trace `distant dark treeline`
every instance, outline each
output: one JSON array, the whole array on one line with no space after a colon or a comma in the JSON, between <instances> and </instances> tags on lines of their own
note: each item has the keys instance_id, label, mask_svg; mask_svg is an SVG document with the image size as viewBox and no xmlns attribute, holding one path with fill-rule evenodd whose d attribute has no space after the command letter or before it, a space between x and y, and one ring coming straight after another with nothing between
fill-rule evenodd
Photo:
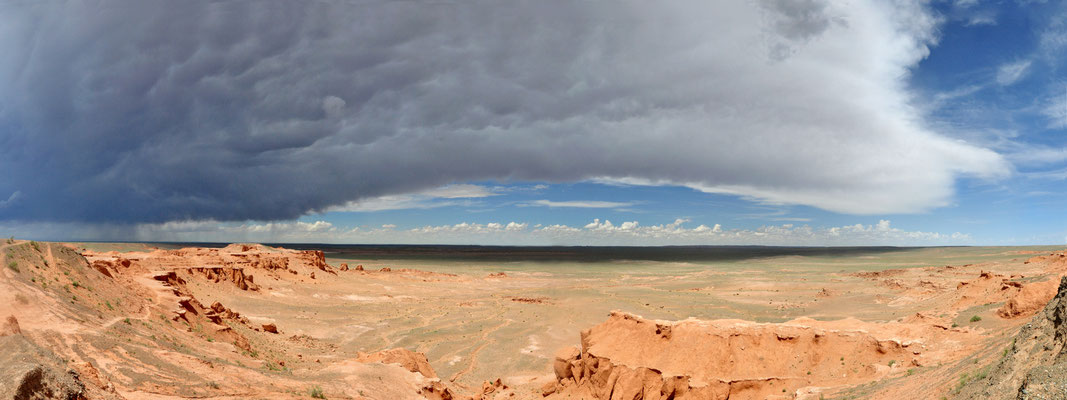
<instances>
[{"instance_id":1,"label":"distant dark treeline","mask_svg":"<svg viewBox=\"0 0 1067 400\"><path fill-rule=\"evenodd\" d=\"M396 260L435 260L504 262L511 261L568 262L636 261L673 261L680 262L693 261L730 261L764 257L787 256L850 256L901 251L911 249L902 247L788 247L766 246L668 246L646 247L613 246L494 246L460 245L348 245L326 244L271 244L266 245L301 250L322 250L332 257L371 260L387 259ZM227 245L221 243L160 243L173 246L221 247Z\"/></svg>"}]
</instances>

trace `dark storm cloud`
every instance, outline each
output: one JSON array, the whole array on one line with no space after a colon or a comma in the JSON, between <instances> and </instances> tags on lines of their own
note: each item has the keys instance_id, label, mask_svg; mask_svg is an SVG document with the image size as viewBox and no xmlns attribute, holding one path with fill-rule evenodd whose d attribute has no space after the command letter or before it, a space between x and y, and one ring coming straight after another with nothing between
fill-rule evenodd
<instances>
[{"instance_id":1,"label":"dark storm cloud","mask_svg":"<svg viewBox=\"0 0 1067 400\"><path fill-rule=\"evenodd\" d=\"M617 2L258 2L44 1L0 4L0 170L0 219L105 222L153 222L194 219L237 220L290 218L363 198L412 192L455 182L486 180L576 181L595 178L654 184L673 184L852 213L913 212L947 204L957 175L997 176L1009 169L997 154L930 133L908 104L901 79L926 54L935 23L919 5L854 2L673 3Z\"/></svg>"}]
</instances>

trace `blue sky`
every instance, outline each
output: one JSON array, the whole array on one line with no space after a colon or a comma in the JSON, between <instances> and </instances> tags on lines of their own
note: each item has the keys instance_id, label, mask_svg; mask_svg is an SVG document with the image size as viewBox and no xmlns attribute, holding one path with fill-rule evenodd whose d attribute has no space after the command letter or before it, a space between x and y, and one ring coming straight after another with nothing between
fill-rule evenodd
<instances>
[{"instance_id":1,"label":"blue sky","mask_svg":"<svg viewBox=\"0 0 1067 400\"><path fill-rule=\"evenodd\" d=\"M39 239L504 244L1026 245L1067 243L1067 135L1067 6L1059 2L1024 1L846 2L807 0L737 4L681 3L676 8L591 2L546 5L448 6L428 11L400 3L296 6L279 3L190 3L162 8L116 7L71 24L66 17L85 14L88 4L52 3L3 5L0 79L0 170L0 232ZM264 24L236 24L245 12Z\"/></svg>"}]
</instances>

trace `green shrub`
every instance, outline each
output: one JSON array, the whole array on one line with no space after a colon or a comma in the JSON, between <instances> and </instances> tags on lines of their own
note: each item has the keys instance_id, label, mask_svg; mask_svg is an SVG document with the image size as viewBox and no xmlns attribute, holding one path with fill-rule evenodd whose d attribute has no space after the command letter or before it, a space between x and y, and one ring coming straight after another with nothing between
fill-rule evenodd
<instances>
[{"instance_id":1,"label":"green shrub","mask_svg":"<svg viewBox=\"0 0 1067 400\"><path fill-rule=\"evenodd\" d=\"M888 362L888 366L890 367L892 367L896 364L896 360L891 360Z\"/></svg>"},{"instance_id":2,"label":"green shrub","mask_svg":"<svg viewBox=\"0 0 1067 400\"><path fill-rule=\"evenodd\" d=\"M18 266L18 263L14 261L13 261L8 264L8 267L16 272L20 272L20 270Z\"/></svg>"},{"instance_id":3,"label":"green shrub","mask_svg":"<svg viewBox=\"0 0 1067 400\"><path fill-rule=\"evenodd\" d=\"M38 242L34 241L31 241L30 243L32 247L33 247L35 251L39 252L42 250L40 250Z\"/></svg>"},{"instance_id":4,"label":"green shrub","mask_svg":"<svg viewBox=\"0 0 1067 400\"><path fill-rule=\"evenodd\" d=\"M310 394L312 398L320 399L324 399L326 398L321 387L317 386L313 386L309 391Z\"/></svg>"},{"instance_id":5,"label":"green shrub","mask_svg":"<svg viewBox=\"0 0 1067 400\"><path fill-rule=\"evenodd\" d=\"M970 322L978 322L982 320L983 319L979 316L975 315L970 318Z\"/></svg>"}]
</instances>

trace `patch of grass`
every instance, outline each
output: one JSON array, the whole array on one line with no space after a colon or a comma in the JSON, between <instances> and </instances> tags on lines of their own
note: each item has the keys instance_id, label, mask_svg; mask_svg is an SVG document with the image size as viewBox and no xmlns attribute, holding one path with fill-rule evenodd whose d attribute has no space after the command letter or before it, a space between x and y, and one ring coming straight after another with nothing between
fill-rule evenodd
<instances>
[{"instance_id":1,"label":"patch of grass","mask_svg":"<svg viewBox=\"0 0 1067 400\"><path fill-rule=\"evenodd\" d=\"M123 322L128 325L132 325L130 319L128 318L124 318Z\"/></svg>"},{"instance_id":2,"label":"patch of grass","mask_svg":"<svg viewBox=\"0 0 1067 400\"><path fill-rule=\"evenodd\" d=\"M110 310L115 310L109 301L105 301L105 303L106 307Z\"/></svg>"},{"instance_id":3,"label":"patch of grass","mask_svg":"<svg viewBox=\"0 0 1067 400\"><path fill-rule=\"evenodd\" d=\"M34 250L38 252L42 251L40 250L38 242L34 241L31 241L30 243Z\"/></svg>"},{"instance_id":4,"label":"patch of grass","mask_svg":"<svg viewBox=\"0 0 1067 400\"><path fill-rule=\"evenodd\" d=\"M974 322L978 322L982 320L981 316L975 315L971 317L969 321L973 323Z\"/></svg>"},{"instance_id":5,"label":"patch of grass","mask_svg":"<svg viewBox=\"0 0 1067 400\"><path fill-rule=\"evenodd\" d=\"M892 367L896 364L896 360L891 360L888 362L888 366L890 367Z\"/></svg>"},{"instance_id":6,"label":"patch of grass","mask_svg":"<svg viewBox=\"0 0 1067 400\"><path fill-rule=\"evenodd\" d=\"M953 328L955 328L959 326L957 322L956 324L955 322L950 326Z\"/></svg>"},{"instance_id":7,"label":"patch of grass","mask_svg":"<svg viewBox=\"0 0 1067 400\"><path fill-rule=\"evenodd\" d=\"M272 371L284 371L287 369L286 368L274 362L268 362L264 364L266 368Z\"/></svg>"},{"instance_id":8,"label":"patch of grass","mask_svg":"<svg viewBox=\"0 0 1067 400\"><path fill-rule=\"evenodd\" d=\"M11 269L16 272L19 273L20 271L18 264L16 261L12 261L7 265L9 269Z\"/></svg>"},{"instance_id":9,"label":"patch of grass","mask_svg":"<svg viewBox=\"0 0 1067 400\"><path fill-rule=\"evenodd\" d=\"M907 369L906 376L910 376L914 374L915 370L914 368Z\"/></svg>"},{"instance_id":10,"label":"patch of grass","mask_svg":"<svg viewBox=\"0 0 1067 400\"><path fill-rule=\"evenodd\" d=\"M321 387L317 386L313 386L315 387L310 388L309 393L310 394L312 398L320 399L324 399L326 398Z\"/></svg>"},{"instance_id":11,"label":"patch of grass","mask_svg":"<svg viewBox=\"0 0 1067 400\"><path fill-rule=\"evenodd\" d=\"M73 279L71 285L75 288L79 288L81 286L80 283Z\"/></svg>"},{"instance_id":12,"label":"patch of grass","mask_svg":"<svg viewBox=\"0 0 1067 400\"><path fill-rule=\"evenodd\" d=\"M967 373L963 373L960 377L957 385L954 391L957 393L965 386L969 383L970 379Z\"/></svg>"}]
</instances>

